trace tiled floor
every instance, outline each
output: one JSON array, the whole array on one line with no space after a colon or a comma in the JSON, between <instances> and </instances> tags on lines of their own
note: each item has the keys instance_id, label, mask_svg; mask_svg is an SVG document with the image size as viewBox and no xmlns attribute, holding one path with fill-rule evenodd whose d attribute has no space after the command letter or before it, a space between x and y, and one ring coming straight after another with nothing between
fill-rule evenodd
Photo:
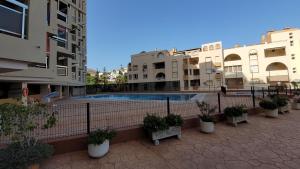
<instances>
[{"instance_id":1,"label":"tiled floor","mask_svg":"<svg viewBox=\"0 0 300 169\"><path fill-rule=\"evenodd\" d=\"M45 169L130 169L134 168L139 169L150 169L154 168L171 169L192 169L196 168L211 169L246 169L250 168L259 169L300 169L300 111L294 111L288 114L281 115L276 119L271 119L258 115L249 117L249 124L241 124L236 128L221 123L217 124L215 134L202 134L196 129L185 130L181 141L174 138L161 141L160 145L155 146L147 140L139 140L112 145L109 154L100 159L90 159L87 155L87 151L83 151L54 156L45 162L40 168Z\"/></svg>"}]
</instances>

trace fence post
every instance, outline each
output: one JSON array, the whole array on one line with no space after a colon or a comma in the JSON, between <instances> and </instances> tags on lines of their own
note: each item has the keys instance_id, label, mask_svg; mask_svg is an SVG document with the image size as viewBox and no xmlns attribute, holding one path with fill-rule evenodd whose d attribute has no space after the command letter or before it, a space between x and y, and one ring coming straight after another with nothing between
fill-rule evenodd
<instances>
[{"instance_id":1,"label":"fence post","mask_svg":"<svg viewBox=\"0 0 300 169\"><path fill-rule=\"evenodd\" d=\"M265 98L264 89L264 87L262 87L262 90L263 98Z\"/></svg>"},{"instance_id":2,"label":"fence post","mask_svg":"<svg viewBox=\"0 0 300 169\"><path fill-rule=\"evenodd\" d=\"M170 100L169 102L169 97L167 97L167 114L170 115L170 102L169 104Z\"/></svg>"},{"instance_id":3,"label":"fence post","mask_svg":"<svg viewBox=\"0 0 300 169\"><path fill-rule=\"evenodd\" d=\"M286 86L286 95L288 95L288 88Z\"/></svg>"},{"instance_id":4,"label":"fence post","mask_svg":"<svg viewBox=\"0 0 300 169\"><path fill-rule=\"evenodd\" d=\"M86 104L87 108L87 134L90 134L90 103L88 103Z\"/></svg>"},{"instance_id":5,"label":"fence post","mask_svg":"<svg viewBox=\"0 0 300 169\"><path fill-rule=\"evenodd\" d=\"M218 91L218 104L219 114L221 114L221 108L220 97L220 93Z\"/></svg>"},{"instance_id":6,"label":"fence post","mask_svg":"<svg viewBox=\"0 0 300 169\"><path fill-rule=\"evenodd\" d=\"M290 95L292 95L292 87L290 85Z\"/></svg>"},{"instance_id":7,"label":"fence post","mask_svg":"<svg viewBox=\"0 0 300 169\"><path fill-rule=\"evenodd\" d=\"M268 94L270 97L270 90L268 85Z\"/></svg>"},{"instance_id":8,"label":"fence post","mask_svg":"<svg viewBox=\"0 0 300 169\"><path fill-rule=\"evenodd\" d=\"M252 94L253 106L255 109L255 92L254 87L251 87Z\"/></svg>"}]
</instances>

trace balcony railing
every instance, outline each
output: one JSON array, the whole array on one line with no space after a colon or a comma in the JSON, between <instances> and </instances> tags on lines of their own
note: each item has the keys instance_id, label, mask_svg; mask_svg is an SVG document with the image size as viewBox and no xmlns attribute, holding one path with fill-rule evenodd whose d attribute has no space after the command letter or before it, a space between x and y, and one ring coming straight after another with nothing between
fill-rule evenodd
<instances>
[{"instance_id":1,"label":"balcony railing","mask_svg":"<svg viewBox=\"0 0 300 169\"><path fill-rule=\"evenodd\" d=\"M158 77L155 79L160 81L162 80L165 80L165 77Z\"/></svg>"},{"instance_id":2,"label":"balcony railing","mask_svg":"<svg viewBox=\"0 0 300 169\"><path fill-rule=\"evenodd\" d=\"M57 75L60 76L68 76L68 67L66 66L57 65Z\"/></svg>"},{"instance_id":3,"label":"balcony railing","mask_svg":"<svg viewBox=\"0 0 300 169\"><path fill-rule=\"evenodd\" d=\"M72 80L76 80L76 72L72 72Z\"/></svg>"},{"instance_id":4,"label":"balcony railing","mask_svg":"<svg viewBox=\"0 0 300 169\"><path fill-rule=\"evenodd\" d=\"M64 12L57 11L57 18L67 23L68 21L68 19L67 14L63 13Z\"/></svg>"},{"instance_id":5,"label":"balcony railing","mask_svg":"<svg viewBox=\"0 0 300 169\"><path fill-rule=\"evenodd\" d=\"M268 82L288 82L289 80L289 76L287 75L278 75L274 76L271 76L267 77Z\"/></svg>"},{"instance_id":6,"label":"balcony railing","mask_svg":"<svg viewBox=\"0 0 300 169\"><path fill-rule=\"evenodd\" d=\"M243 78L244 74L243 76L243 72L226 72L224 74L226 79L227 78Z\"/></svg>"},{"instance_id":7,"label":"balcony railing","mask_svg":"<svg viewBox=\"0 0 300 169\"><path fill-rule=\"evenodd\" d=\"M23 40L26 36L25 32L26 16L26 11L28 8L28 6L24 4L14 0L7 1L19 8L21 9L19 10L17 10L7 6L3 5L0 4L0 21L1 19L0 26L0 32L22 38Z\"/></svg>"}]
</instances>

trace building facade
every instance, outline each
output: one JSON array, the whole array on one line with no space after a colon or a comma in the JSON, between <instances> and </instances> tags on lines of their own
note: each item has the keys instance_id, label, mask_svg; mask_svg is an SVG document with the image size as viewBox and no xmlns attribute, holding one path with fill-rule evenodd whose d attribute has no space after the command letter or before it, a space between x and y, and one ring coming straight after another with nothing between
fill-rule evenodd
<instances>
[{"instance_id":1,"label":"building facade","mask_svg":"<svg viewBox=\"0 0 300 169\"><path fill-rule=\"evenodd\" d=\"M27 0L5 0L0 2L0 52L0 99L19 97L28 98L24 89L26 89L29 97L40 98L52 92L57 91L60 97L75 95L84 94L86 67L87 58L86 55L86 0L45 0L41 1Z\"/></svg>"},{"instance_id":2,"label":"building facade","mask_svg":"<svg viewBox=\"0 0 300 169\"><path fill-rule=\"evenodd\" d=\"M131 62L128 66L128 81L132 90L166 90L195 91L219 91L221 86L225 86L229 89L244 89L248 90L253 86L259 87L278 86L291 86L291 82L300 83L300 29L287 28L279 31L270 31L262 37L261 43L256 45L242 46L235 46L234 48L224 49L221 42L217 42L205 44L198 48L181 51L174 49L170 51L164 50L148 52L142 52L131 56Z\"/></svg>"}]
</instances>

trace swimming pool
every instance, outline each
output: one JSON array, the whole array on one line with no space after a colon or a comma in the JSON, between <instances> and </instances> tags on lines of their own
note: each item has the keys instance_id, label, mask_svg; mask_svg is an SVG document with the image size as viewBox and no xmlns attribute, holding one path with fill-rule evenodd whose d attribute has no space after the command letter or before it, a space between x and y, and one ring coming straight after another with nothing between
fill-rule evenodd
<instances>
[{"instance_id":1,"label":"swimming pool","mask_svg":"<svg viewBox=\"0 0 300 169\"><path fill-rule=\"evenodd\" d=\"M197 95L195 94L100 94L98 95L86 96L74 97L74 99L79 100L167 100L168 96L171 101L185 101L189 100L195 96Z\"/></svg>"}]
</instances>

